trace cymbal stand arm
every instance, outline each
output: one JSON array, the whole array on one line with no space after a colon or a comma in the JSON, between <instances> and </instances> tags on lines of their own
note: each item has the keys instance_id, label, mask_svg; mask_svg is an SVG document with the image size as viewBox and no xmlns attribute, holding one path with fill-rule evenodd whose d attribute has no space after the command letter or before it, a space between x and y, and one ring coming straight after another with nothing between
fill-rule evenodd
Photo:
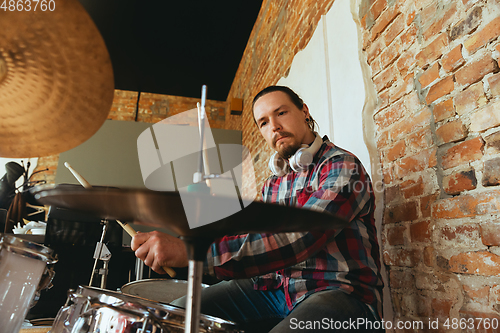
<instances>
[{"instance_id":1,"label":"cymbal stand arm","mask_svg":"<svg viewBox=\"0 0 500 333\"><path fill-rule=\"evenodd\" d=\"M199 115L200 137L200 152L198 164L198 171L194 174L193 179L193 183L198 183L204 180L204 160L203 155L204 147L205 113L206 91L206 85L203 85L202 88L201 107L199 110Z\"/></svg>"}]
</instances>

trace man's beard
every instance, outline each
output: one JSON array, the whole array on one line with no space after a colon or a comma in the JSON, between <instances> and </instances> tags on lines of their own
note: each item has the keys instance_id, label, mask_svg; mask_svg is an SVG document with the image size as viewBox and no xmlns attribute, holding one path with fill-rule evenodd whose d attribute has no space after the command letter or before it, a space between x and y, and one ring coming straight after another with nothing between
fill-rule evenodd
<instances>
[{"instance_id":1,"label":"man's beard","mask_svg":"<svg viewBox=\"0 0 500 333\"><path fill-rule=\"evenodd\" d=\"M293 155L294 155L297 150L301 147L300 143L293 142L289 145L283 145L280 149L276 147L276 142L278 138L285 137L294 138L294 137L293 133L281 131L283 132L278 132L277 134L273 139L273 144L276 148L276 150L281 158L289 160L288 159Z\"/></svg>"}]
</instances>

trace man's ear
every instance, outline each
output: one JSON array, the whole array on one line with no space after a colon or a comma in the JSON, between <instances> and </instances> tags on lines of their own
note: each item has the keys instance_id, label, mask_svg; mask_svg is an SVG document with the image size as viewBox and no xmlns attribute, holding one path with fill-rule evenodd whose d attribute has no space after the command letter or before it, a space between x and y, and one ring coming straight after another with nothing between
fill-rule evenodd
<instances>
[{"instance_id":1,"label":"man's ear","mask_svg":"<svg viewBox=\"0 0 500 333\"><path fill-rule=\"evenodd\" d=\"M309 109L307 105L304 102L302 112L304 112L305 116L306 119L310 117Z\"/></svg>"}]
</instances>

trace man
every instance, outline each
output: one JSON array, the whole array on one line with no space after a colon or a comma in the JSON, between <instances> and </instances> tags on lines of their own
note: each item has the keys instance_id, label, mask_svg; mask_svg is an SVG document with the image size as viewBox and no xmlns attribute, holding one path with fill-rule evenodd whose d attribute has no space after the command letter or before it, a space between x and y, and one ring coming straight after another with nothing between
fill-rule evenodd
<instances>
[{"instance_id":1,"label":"man","mask_svg":"<svg viewBox=\"0 0 500 333\"><path fill-rule=\"evenodd\" d=\"M301 331L314 332L352 330L372 331L371 326L354 326L357 319L373 322L380 319L382 281L380 275L379 250L374 222L374 196L370 180L359 160L351 154L335 146L326 137L322 139L314 133L314 123L307 105L288 87L271 86L257 94L253 102L253 112L255 123L269 146L277 152L270 163L277 173L266 180L262 191L263 201L295 206L336 214L345 218L348 222L343 229L312 232L226 236L215 241L208 252L206 265L207 271L226 281L205 289L202 294L201 313L237 322L248 332L294 332ZM181 241L174 237L154 232L135 236L131 243L136 255L157 272L163 272L161 265L178 267L187 265L186 252ZM312 163L302 165L297 153L304 149L313 155ZM185 301L181 299L172 304L183 306ZM289 162L294 169L286 170Z\"/></svg>"}]
</instances>

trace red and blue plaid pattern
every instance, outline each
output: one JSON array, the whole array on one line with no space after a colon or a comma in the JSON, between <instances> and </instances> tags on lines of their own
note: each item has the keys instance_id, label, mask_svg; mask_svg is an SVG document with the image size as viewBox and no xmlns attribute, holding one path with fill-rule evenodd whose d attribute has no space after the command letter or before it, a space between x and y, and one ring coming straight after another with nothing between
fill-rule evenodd
<instances>
[{"instance_id":1,"label":"red and blue plaid pattern","mask_svg":"<svg viewBox=\"0 0 500 333\"><path fill-rule=\"evenodd\" d=\"M344 217L348 222L342 229L317 232L248 234L222 237L212 244L208 256L208 271L221 279L227 279L255 277L255 290L267 290L283 286L288 306L291 309L298 303L314 292L329 289L340 289L369 304L381 314L381 292L383 285L380 275L380 259L374 219L375 200L371 182L360 161L352 154L335 146L324 137L323 144L314 159L314 164L300 173L292 172L282 177L272 176L266 181L262 191L264 202L301 207L322 212L328 212Z\"/></svg>"}]
</instances>

